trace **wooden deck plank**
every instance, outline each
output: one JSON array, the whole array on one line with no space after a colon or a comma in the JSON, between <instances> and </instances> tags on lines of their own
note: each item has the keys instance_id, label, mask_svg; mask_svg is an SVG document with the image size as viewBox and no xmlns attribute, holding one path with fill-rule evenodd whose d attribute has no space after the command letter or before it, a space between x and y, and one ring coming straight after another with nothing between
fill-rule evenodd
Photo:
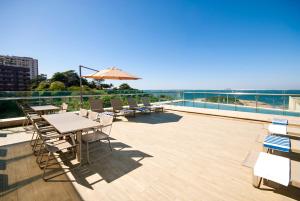
<instances>
[{"instance_id":1,"label":"wooden deck plank","mask_svg":"<svg viewBox=\"0 0 300 201\"><path fill-rule=\"evenodd\" d=\"M67 174L70 180L77 180L73 184L76 190L84 200L97 200L107 201L115 200L119 201L162 200L264 200L296 200L300 198L300 189L280 187L276 189L263 185L266 190L262 190L252 187L251 169L242 165L247 155L257 144L257 136L262 133L267 133L264 123L216 117L189 113L177 112L158 113L149 115L139 115L135 118L114 122L112 130L111 140L114 151L110 153L106 143L94 143L91 148L96 151L91 154L94 161L91 165L84 165L75 171ZM18 189L7 196L15 201L15 191L20 201L20 196L30 189L34 198L39 195L44 199L48 198L48 193L58 189L52 199L73 200L79 199L70 182L47 182L39 179L24 186L26 190ZM39 168L35 170L36 164L29 159L19 160L10 164L10 170L5 170L10 174L18 174L20 170L16 165L22 165L27 167L26 173L21 173L16 178L9 176L15 180L24 180L24 178L40 174ZM16 149L9 153L18 156L20 150Z\"/></svg>"},{"instance_id":2,"label":"wooden deck plank","mask_svg":"<svg viewBox=\"0 0 300 201\"><path fill-rule=\"evenodd\" d=\"M65 175L60 176L57 179L65 180L67 182L45 182L41 177L42 171L38 166L35 161L35 156L32 155L31 147L27 141L23 143L13 145L4 146L0 147L8 149L7 156L2 159L7 160L7 166L6 170L1 171L1 174L4 174L8 176L8 186L5 192L0 192L0 199L6 201L10 200L15 201L20 201L37 200L41 201L46 200L80 200L79 196Z\"/></svg>"}]
</instances>

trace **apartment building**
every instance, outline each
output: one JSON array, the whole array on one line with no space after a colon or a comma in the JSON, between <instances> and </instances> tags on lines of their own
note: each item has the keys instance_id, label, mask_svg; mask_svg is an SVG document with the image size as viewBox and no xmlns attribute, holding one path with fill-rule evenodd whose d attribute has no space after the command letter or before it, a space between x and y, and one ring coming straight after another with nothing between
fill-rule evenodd
<instances>
[{"instance_id":1,"label":"apartment building","mask_svg":"<svg viewBox=\"0 0 300 201\"><path fill-rule=\"evenodd\" d=\"M32 58L26 57L8 56L0 55L0 91L20 91L27 90L29 89L30 79L37 77L38 73L38 60Z\"/></svg>"}]
</instances>

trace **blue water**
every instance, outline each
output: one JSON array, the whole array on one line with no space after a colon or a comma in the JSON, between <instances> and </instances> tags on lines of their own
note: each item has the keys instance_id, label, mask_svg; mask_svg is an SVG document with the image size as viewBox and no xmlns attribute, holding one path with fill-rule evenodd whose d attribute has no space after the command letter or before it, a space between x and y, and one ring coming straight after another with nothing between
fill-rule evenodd
<instances>
[{"instance_id":1,"label":"blue water","mask_svg":"<svg viewBox=\"0 0 300 201\"><path fill-rule=\"evenodd\" d=\"M159 96L160 95L167 95L175 97L177 99L191 100L199 98L207 98L217 96L217 94L208 94L212 92L219 93L254 93L275 94L281 95L288 94L298 94L296 95L300 97L300 90L180 90L182 91L174 90L147 90L150 92ZM259 94L258 99L259 102L263 102L272 106L277 107L283 107L287 108L289 100L288 96L284 96L264 95L260 95ZM240 95L236 96L232 95L227 96L239 99L256 101L256 96L254 95ZM197 94L197 92L202 92L201 94ZM221 96L226 96L226 95L221 94ZM191 92L196 92L194 93L189 93ZM202 93L204 92L209 92L207 93Z\"/></svg>"},{"instance_id":2,"label":"blue water","mask_svg":"<svg viewBox=\"0 0 300 201\"><path fill-rule=\"evenodd\" d=\"M223 110L237 111L244 112L260 113L265 114L284 115L289 116L293 116L300 117L300 112L290 112L281 110L271 109L254 108L242 106L238 106L223 104L205 103L189 101L179 101L181 102L176 102L170 103L171 105L184 106L200 108L216 109Z\"/></svg>"},{"instance_id":3,"label":"blue water","mask_svg":"<svg viewBox=\"0 0 300 201\"><path fill-rule=\"evenodd\" d=\"M300 97L300 90L249 90L190 90L187 92L210 92L231 93L254 93L275 94L282 95L287 94L299 94ZM279 106L283 106L287 107L289 101L287 96L283 96L265 95L259 95L258 97L258 101L274 106L274 107ZM184 99L193 100L191 99L200 98L204 98L213 97L217 95L215 94L206 94L188 93L184 93ZM256 97L255 95L240 95L236 96L237 99L248 100L252 100L254 101ZM229 97L234 97L233 95L229 95ZM225 96L227 95L222 95Z\"/></svg>"}]
</instances>

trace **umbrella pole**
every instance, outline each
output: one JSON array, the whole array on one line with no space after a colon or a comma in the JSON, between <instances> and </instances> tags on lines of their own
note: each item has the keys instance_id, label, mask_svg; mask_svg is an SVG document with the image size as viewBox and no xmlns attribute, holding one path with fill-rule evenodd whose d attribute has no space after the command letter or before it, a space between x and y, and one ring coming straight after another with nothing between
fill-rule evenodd
<instances>
[{"instance_id":1,"label":"umbrella pole","mask_svg":"<svg viewBox=\"0 0 300 201\"><path fill-rule=\"evenodd\" d=\"M81 70L82 66L80 64L79 66L79 71L80 85L80 107L82 107L83 101L83 97L82 90L83 92L82 87L82 80L81 76L82 76Z\"/></svg>"},{"instance_id":2,"label":"umbrella pole","mask_svg":"<svg viewBox=\"0 0 300 201\"><path fill-rule=\"evenodd\" d=\"M79 66L79 71L80 85L80 107L84 106L83 105L83 93L82 78L82 68L84 68L90 70L95 71L97 72L98 70L91 68L80 65Z\"/></svg>"}]
</instances>

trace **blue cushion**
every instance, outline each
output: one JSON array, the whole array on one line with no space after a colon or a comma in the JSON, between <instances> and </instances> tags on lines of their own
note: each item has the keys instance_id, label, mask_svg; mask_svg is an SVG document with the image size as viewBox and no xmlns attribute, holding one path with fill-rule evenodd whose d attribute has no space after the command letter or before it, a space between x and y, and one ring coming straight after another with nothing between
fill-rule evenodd
<instances>
[{"instance_id":1,"label":"blue cushion","mask_svg":"<svg viewBox=\"0 0 300 201\"><path fill-rule=\"evenodd\" d=\"M264 147L284 152L289 152L290 150L290 139L288 137L284 137L272 135L268 135L265 139L263 144L264 146Z\"/></svg>"},{"instance_id":2,"label":"blue cushion","mask_svg":"<svg viewBox=\"0 0 300 201\"><path fill-rule=\"evenodd\" d=\"M273 124L284 125L288 125L288 120L286 119L280 119L274 118L272 121Z\"/></svg>"}]
</instances>

